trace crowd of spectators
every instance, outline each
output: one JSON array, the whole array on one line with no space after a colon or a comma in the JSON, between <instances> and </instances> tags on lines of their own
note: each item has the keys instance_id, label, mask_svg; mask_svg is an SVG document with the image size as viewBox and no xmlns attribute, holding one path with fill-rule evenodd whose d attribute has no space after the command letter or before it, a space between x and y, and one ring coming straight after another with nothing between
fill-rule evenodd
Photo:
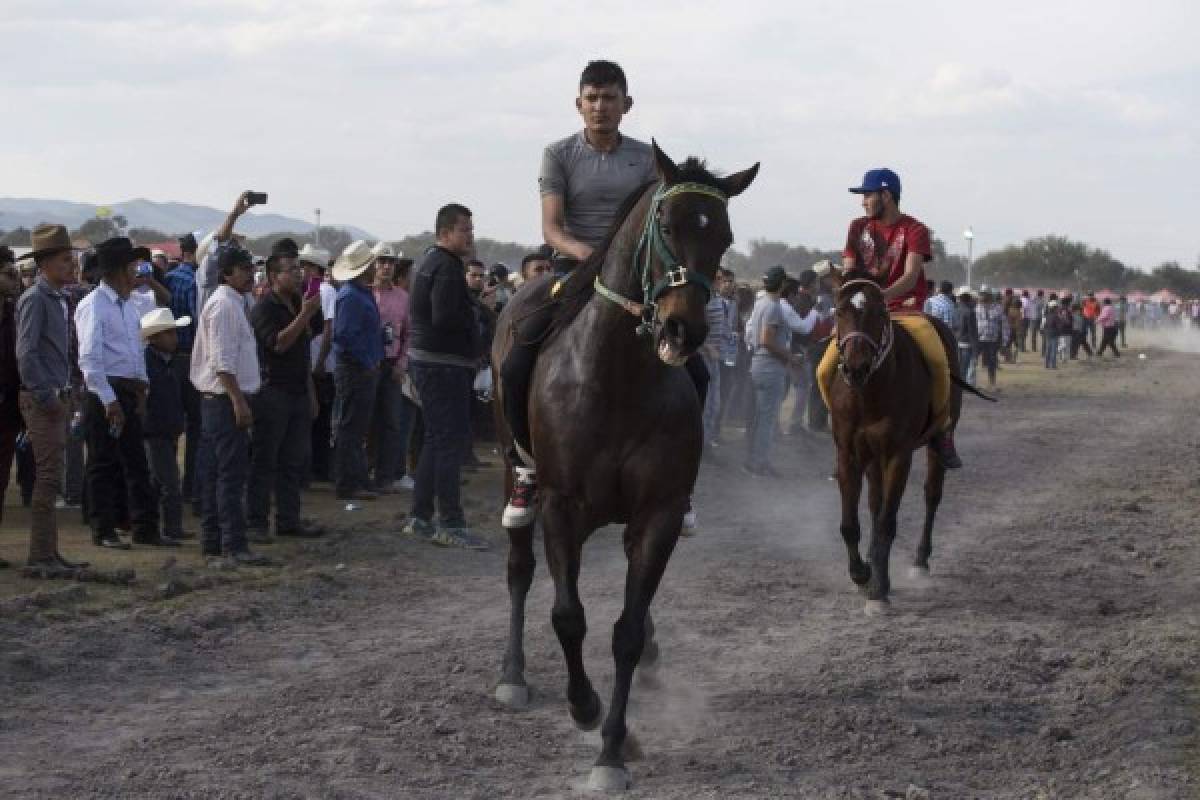
<instances>
[{"instance_id":1,"label":"crowd of spectators","mask_svg":"<svg viewBox=\"0 0 1200 800\"><path fill-rule=\"evenodd\" d=\"M283 238L261 259L250 252L234 228L251 203L243 193L221 227L200 239L190 233L180 238L180 259L139 247L119 235L80 253L62 225L41 225L33 233L32 251L18 261L7 247L0 250L0 499L16 460L22 499L32 512L27 569L43 576L70 576L88 563L59 553L57 513L77 508L97 547L122 551L137 547L176 548L197 537L204 557L215 568L272 563L254 547L282 537L319 537L324 528L302 514L305 488L315 481L330 481L343 514L385 494L409 493L412 501L408 532L440 545L484 550L488 542L469 531L459 496L462 468L476 462L470 442L491 393L487 354L497 314L521 283L552 269L547 251L530 252L517 272L469 258L474 250L472 213L462 205L450 203L436 213L436 244L414 261L383 243L354 242L337 255Z\"/></svg>"}]
</instances>

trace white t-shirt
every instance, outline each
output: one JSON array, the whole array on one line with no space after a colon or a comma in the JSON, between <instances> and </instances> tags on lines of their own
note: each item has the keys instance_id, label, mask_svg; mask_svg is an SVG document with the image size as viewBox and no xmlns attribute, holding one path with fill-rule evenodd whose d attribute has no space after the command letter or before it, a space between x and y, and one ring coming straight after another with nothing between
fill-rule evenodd
<instances>
[{"instance_id":1,"label":"white t-shirt","mask_svg":"<svg viewBox=\"0 0 1200 800\"><path fill-rule=\"evenodd\" d=\"M332 321L335 316L335 312L337 296L337 291L330 281L323 281L320 285L319 290L322 313L325 321Z\"/></svg>"},{"instance_id":2,"label":"white t-shirt","mask_svg":"<svg viewBox=\"0 0 1200 800\"><path fill-rule=\"evenodd\" d=\"M141 287L132 289L129 299L129 303L136 312L139 321L147 314L155 310L158 306L153 290L148 287Z\"/></svg>"}]
</instances>

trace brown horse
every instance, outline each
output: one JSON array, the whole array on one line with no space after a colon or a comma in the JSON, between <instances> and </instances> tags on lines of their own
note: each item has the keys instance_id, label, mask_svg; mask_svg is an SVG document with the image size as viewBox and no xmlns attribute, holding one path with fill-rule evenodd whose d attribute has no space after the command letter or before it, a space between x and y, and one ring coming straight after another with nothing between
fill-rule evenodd
<instances>
[{"instance_id":1,"label":"brown horse","mask_svg":"<svg viewBox=\"0 0 1200 800\"><path fill-rule=\"evenodd\" d=\"M898 509L908 480L914 450L927 445L927 468L924 527L912 569L916 574L927 575L934 519L942 497L945 469L929 442L933 434L930 372L916 342L902 326L890 319L879 283L868 273L857 271L835 277L837 374L829 388L832 431L837 453L837 475L842 503L841 533L848 552L850 578L866 590L868 614L885 611L890 587L888 567L891 547L896 533ZM935 325L945 349L952 376L950 406L952 425L957 425L961 404L961 383L957 378L957 345L949 330L939 320L927 317ZM868 504L873 521L867 563L859 553L860 530L858 512L864 473L868 482Z\"/></svg>"},{"instance_id":2,"label":"brown horse","mask_svg":"<svg viewBox=\"0 0 1200 800\"><path fill-rule=\"evenodd\" d=\"M578 728L592 731L603 717L603 706L585 671L582 648L587 626L577 586L584 542L603 524L624 523L623 544L628 563L623 610L614 628L612 645L616 669L611 705L602 727L603 747L589 779L595 789L625 789L632 783L624 762L627 704L633 673L644 655L647 665L658 658L648 609L675 546L697 474L702 445L701 410L693 383L679 366L702 345L707 332L704 312L714 274L733 239L725 202L750 186L758 167L723 178L713 176L694 158L678 166L654 145L660 181L643 186L626 201L605 244L553 291L546 280L522 290L500 315L492 362L501 365L512 344L515 324L549 302L559 306L553 331L541 346L530 389L529 413L532 448L540 483L539 508L546 558L556 588L552 621L566 660L568 709ZM532 526L509 530L508 582L511 601L510 633L497 700L518 708L528 702L523 653L524 606L535 568ZM501 414L497 414L501 443L506 451L512 440ZM495 388L502 400L502 379Z\"/></svg>"}]
</instances>

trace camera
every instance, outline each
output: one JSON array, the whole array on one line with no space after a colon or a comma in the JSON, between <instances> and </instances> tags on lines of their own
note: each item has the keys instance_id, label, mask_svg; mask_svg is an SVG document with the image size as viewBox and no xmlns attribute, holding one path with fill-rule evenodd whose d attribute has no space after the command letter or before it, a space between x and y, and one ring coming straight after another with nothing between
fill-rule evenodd
<instances>
[{"instance_id":1,"label":"camera","mask_svg":"<svg viewBox=\"0 0 1200 800\"><path fill-rule=\"evenodd\" d=\"M252 206L257 205L262 205L268 203L268 193L249 190L247 192L247 203Z\"/></svg>"}]
</instances>

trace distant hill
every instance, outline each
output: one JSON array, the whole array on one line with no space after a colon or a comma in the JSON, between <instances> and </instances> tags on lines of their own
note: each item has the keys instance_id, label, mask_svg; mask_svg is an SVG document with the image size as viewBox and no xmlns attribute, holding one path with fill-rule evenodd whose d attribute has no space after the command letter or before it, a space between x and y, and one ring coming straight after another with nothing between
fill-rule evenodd
<instances>
[{"instance_id":1,"label":"distant hill","mask_svg":"<svg viewBox=\"0 0 1200 800\"><path fill-rule=\"evenodd\" d=\"M214 229L222 223L228 212L209 207L173 202L157 202L139 198L109 205L113 214L127 218L129 227L154 229L169 234L178 234L199 230L206 231ZM0 230L9 231L22 227L31 229L42 222L62 224L73 230L95 216L97 205L52 199L24 198L0 198ZM250 211L238 221L238 231L254 237L281 232L305 233L314 229L312 222L276 214ZM370 233L352 226L332 225L347 232L354 239L376 239Z\"/></svg>"}]
</instances>

